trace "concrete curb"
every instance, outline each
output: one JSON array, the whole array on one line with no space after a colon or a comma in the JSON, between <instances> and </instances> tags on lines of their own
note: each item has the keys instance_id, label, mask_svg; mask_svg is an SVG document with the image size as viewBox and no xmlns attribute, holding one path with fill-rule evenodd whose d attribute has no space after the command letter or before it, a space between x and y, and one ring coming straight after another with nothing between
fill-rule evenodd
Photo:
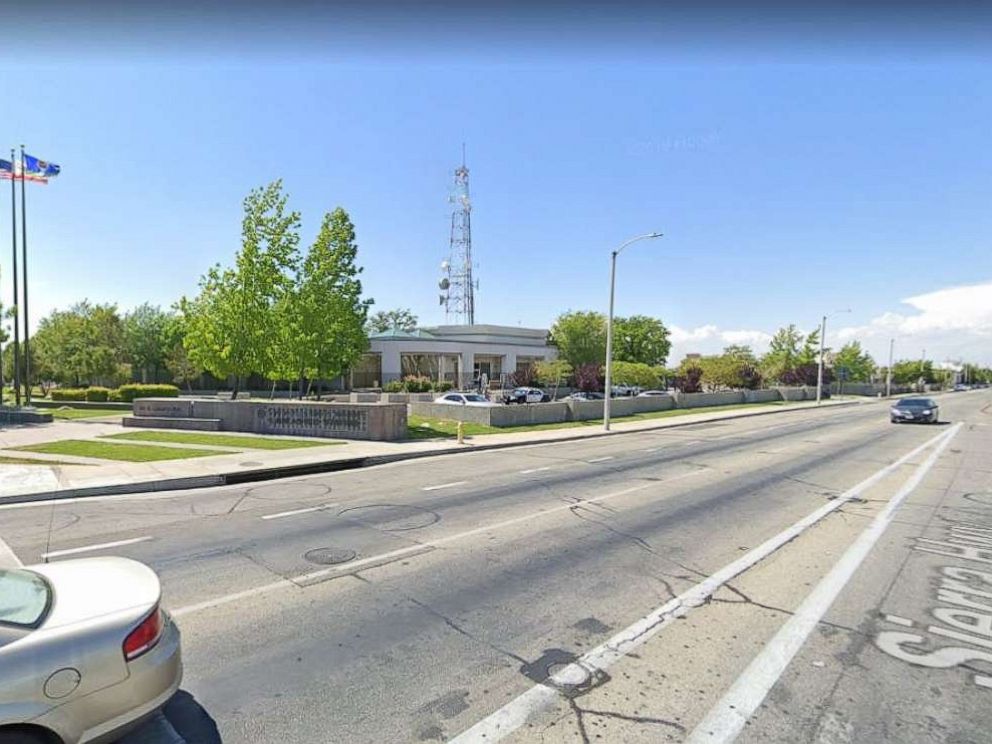
<instances>
[{"instance_id":1,"label":"concrete curb","mask_svg":"<svg viewBox=\"0 0 992 744\"><path fill-rule=\"evenodd\" d=\"M810 406L795 408L741 412L699 421L687 421L637 429L604 431L544 440L530 440L489 444L472 444L442 449L324 461L201 476L195 476L51 491L0 496L0 505L75 498L195 489L272 480L371 467L396 462L444 455L491 451L544 444L552 444L620 436L720 421L813 410L825 410ZM875 403L877 399L833 402L827 408L834 408Z\"/></svg>"}]
</instances>

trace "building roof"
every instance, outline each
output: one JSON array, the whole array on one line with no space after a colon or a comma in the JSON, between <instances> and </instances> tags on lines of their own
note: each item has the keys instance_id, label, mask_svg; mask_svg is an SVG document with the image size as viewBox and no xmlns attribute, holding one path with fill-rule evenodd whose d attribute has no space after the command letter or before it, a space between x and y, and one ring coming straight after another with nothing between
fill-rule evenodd
<instances>
[{"instance_id":1,"label":"building roof","mask_svg":"<svg viewBox=\"0 0 992 744\"><path fill-rule=\"evenodd\" d=\"M371 334L369 336L370 339L403 339L424 338L431 339L436 337L432 334L422 329L416 329L413 331L405 331L397 328L393 328L389 330Z\"/></svg>"}]
</instances>

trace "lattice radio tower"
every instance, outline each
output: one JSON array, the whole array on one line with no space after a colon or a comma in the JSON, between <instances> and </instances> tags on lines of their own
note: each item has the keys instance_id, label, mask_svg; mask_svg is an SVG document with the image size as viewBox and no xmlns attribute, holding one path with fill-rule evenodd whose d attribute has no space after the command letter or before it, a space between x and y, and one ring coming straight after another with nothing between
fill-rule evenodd
<instances>
[{"instance_id":1,"label":"lattice radio tower","mask_svg":"<svg viewBox=\"0 0 992 744\"><path fill-rule=\"evenodd\" d=\"M463 144L463 162L454 172L454 187L448 201L454 205L451 217L449 256L441 265L442 276L439 282L440 291L439 303L445 307L446 322L455 319L456 324L474 324L474 292L478 287L478 282L473 280L473 268L471 248L471 204L469 188L469 171L465 163L465 145Z\"/></svg>"}]
</instances>

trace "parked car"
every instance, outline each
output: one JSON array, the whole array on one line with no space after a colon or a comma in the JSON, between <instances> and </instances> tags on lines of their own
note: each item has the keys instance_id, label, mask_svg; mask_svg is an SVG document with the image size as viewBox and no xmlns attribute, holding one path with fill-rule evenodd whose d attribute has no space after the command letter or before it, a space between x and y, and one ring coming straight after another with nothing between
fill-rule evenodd
<instances>
[{"instance_id":1,"label":"parked car","mask_svg":"<svg viewBox=\"0 0 992 744\"><path fill-rule=\"evenodd\" d=\"M939 405L930 398L904 398L895 403L890 410L890 419L891 423L910 422L938 423L939 418Z\"/></svg>"},{"instance_id":2,"label":"parked car","mask_svg":"<svg viewBox=\"0 0 992 744\"><path fill-rule=\"evenodd\" d=\"M577 401L600 400L606 399L604 393L592 392L576 391L560 400L566 401L573 400Z\"/></svg>"},{"instance_id":3,"label":"parked car","mask_svg":"<svg viewBox=\"0 0 992 744\"><path fill-rule=\"evenodd\" d=\"M671 396L668 392L660 390L646 390L638 394L638 397L654 397Z\"/></svg>"},{"instance_id":4,"label":"parked car","mask_svg":"<svg viewBox=\"0 0 992 744\"><path fill-rule=\"evenodd\" d=\"M954 385L953 390L955 392L959 392L968 391L970 388L970 386L963 384L959 383L959 384Z\"/></svg>"},{"instance_id":5,"label":"parked car","mask_svg":"<svg viewBox=\"0 0 992 744\"><path fill-rule=\"evenodd\" d=\"M638 395L643 390L638 386L633 386L625 384L612 385L612 397L629 397Z\"/></svg>"},{"instance_id":6,"label":"parked car","mask_svg":"<svg viewBox=\"0 0 992 744\"><path fill-rule=\"evenodd\" d=\"M435 399L434 402L439 403L456 405L479 406L483 407L497 405L482 395L477 393L463 393L453 392L447 393Z\"/></svg>"},{"instance_id":7,"label":"parked car","mask_svg":"<svg viewBox=\"0 0 992 744\"><path fill-rule=\"evenodd\" d=\"M518 387L503 394L503 402L509 404L518 404L542 402L546 402L551 399L543 390L531 387Z\"/></svg>"},{"instance_id":8,"label":"parked car","mask_svg":"<svg viewBox=\"0 0 992 744\"><path fill-rule=\"evenodd\" d=\"M0 568L0 741L4 744L80 744L84 742L111 741L157 712L179 688L182 675L180 633L170 616L160 607L161 587L155 572L144 564L125 558L103 557L61 561L22 568Z\"/></svg>"}]
</instances>

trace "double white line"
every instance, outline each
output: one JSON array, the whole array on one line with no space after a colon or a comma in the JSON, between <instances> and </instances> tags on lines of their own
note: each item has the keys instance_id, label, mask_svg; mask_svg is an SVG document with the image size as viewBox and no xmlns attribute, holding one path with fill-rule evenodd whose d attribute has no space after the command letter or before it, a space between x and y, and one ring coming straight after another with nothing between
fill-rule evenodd
<instances>
[{"instance_id":1,"label":"double white line","mask_svg":"<svg viewBox=\"0 0 992 744\"><path fill-rule=\"evenodd\" d=\"M693 733L691 742L728 742L734 739L807 636L887 526L899 505L915 489L961 426L957 424L883 468L847 491L647 615L551 676L550 682L560 688L567 688L571 680L586 678L603 671L653 637L670 623L701 605L721 587L768 556L932 446L937 445L934 451L917 469L871 525L809 597L794 617L771 642ZM562 700L557 688L548 684L537 684L452 740L452 744L482 743L491 744L521 728L534 715Z\"/></svg>"}]
</instances>

